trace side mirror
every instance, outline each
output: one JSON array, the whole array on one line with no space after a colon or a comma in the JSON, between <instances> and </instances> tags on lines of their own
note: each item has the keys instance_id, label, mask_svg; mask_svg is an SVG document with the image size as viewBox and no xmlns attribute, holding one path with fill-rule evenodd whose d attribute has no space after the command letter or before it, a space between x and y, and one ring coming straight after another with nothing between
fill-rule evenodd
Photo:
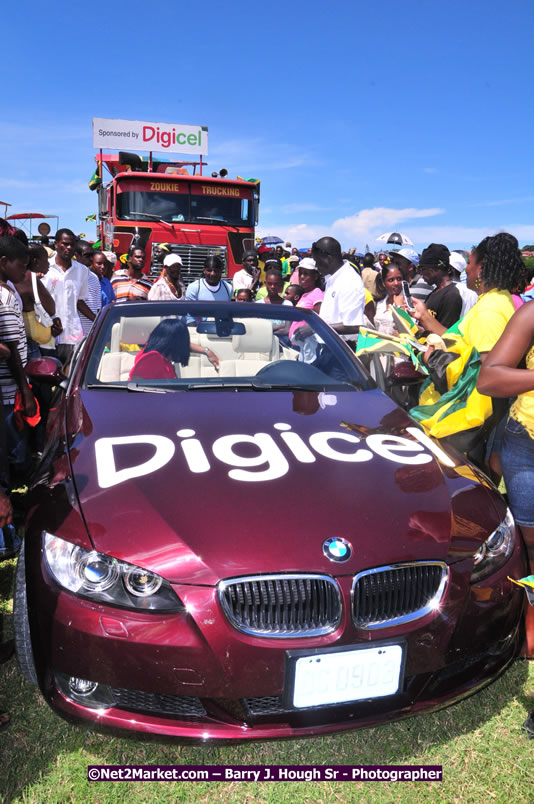
<instances>
[{"instance_id":1,"label":"side mirror","mask_svg":"<svg viewBox=\"0 0 534 804\"><path fill-rule=\"evenodd\" d=\"M61 362L57 358L51 357L32 358L27 364L24 369L27 376L32 380L43 383L53 385L58 385L67 378L64 373Z\"/></svg>"},{"instance_id":2,"label":"side mirror","mask_svg":"<svg viewBox=\"0 0 534 804\"><path fill-rule=\"evenodd\" d=\"M390 385L408 385L417 384L423 382L427 377L416 369L410 361L402 361L395 365L392 374L389 378Z\"/></svg>"}]
</instances>

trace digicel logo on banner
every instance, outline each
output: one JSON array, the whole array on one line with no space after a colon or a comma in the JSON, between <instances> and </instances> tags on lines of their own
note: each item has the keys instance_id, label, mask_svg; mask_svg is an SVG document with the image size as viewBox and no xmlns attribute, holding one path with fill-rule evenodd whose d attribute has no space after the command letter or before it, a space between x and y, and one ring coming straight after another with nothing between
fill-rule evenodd
<instances>
[{"instance_id":1,"label":"digicel logo on banner","mask_svg":"<svg viewBox=\"0 0 534 804\"><path fill-rule=\"evenodd\" d=\"M171 152L208 155L208 129L204 126L193 126L155 122L93 118L93 146L99 149L107 148L123 150L131 149L136 150Z\"/></svg>"}]
</instances>

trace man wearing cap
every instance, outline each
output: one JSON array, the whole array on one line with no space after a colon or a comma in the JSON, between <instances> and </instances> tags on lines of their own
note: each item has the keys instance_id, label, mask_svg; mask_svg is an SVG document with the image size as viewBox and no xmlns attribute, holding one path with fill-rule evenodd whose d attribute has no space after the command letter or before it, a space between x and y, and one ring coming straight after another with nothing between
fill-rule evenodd
<instances>
[{"instance_id":1,"label":"man wearing cap","mask_svg":"<svg viewBox=\"0 0 534 804\"><path fill-rule=\"evenodd\" d=\"M476 292L469 289L465 283L460 280L462 272L466 270L467 262L460 253L453 251L450 254L449 262L452 269L451 278L461 296L462 304L461 317L463 317L467 312L478 300L478 296Z\"/></svg>"},{"instance_id":2,"label":"man wearing cap","mask_svg":"<svg viewBox=\"0 0 534 804\"><path fill-rule=\"evenodd\" d=\"M419 266L424 279L427 283L435 286L435 290L430 293L425 302L427 309L431 311L437 321L447 329L457 322L461 318L462 300L456 285L452 281L451 277L452 269L450 265L450 251L445 245L432 243L422 251Z\"/></svg>"},{"instance_id":3,"label":"man wearing cap","mask_svg":"<svg viewBox=\"0 0 534 804\"><path fill-rule=\"evenodd\" d=\"M182 299L185 291L185 287L181 277L182 260L178 254L169 253L165 256L163 262L163 269L160 276L151 288L148 294L148 301L155 300L157 301Z\"/></svg>"},{"instance_id":4,"label":"man wearing cap","mask_svg":"<svg viewBox=\"0 0 534 804\"><path fill-rule=\"evenodd\" d=\"M403 279L409 283L411 296L424 302L428 296L434 289L433 285L428 284L418 271L420 257L415 250L408 248L404 248L397 251L389 253L392 260L399 268L403 276Z\"/></svg>"}]
</instances>

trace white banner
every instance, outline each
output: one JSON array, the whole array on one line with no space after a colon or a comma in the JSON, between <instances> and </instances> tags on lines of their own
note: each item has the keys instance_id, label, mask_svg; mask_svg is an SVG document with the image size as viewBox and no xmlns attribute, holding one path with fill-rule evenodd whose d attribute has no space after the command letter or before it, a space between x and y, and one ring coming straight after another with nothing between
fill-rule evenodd
<instances>
[{"instance_id":1,"label":"white banner","mask_svg":"<svg viewBox=\"0 0 534 804\"><path fill-rule=\"evenodd\" d=\"M98 149L105 148L124 150L165 152L208 155L208 130L206 126L194 126L154 122L93 118L93 147Z\"/></svg>"}]
</instances>

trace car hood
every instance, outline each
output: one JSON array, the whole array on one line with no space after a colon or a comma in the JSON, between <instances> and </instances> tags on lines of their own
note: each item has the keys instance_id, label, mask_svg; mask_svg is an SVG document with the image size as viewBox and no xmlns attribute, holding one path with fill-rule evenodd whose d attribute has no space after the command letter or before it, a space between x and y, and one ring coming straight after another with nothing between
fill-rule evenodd
<instances>
[{"instance_id":1,"label":"car hood","mask_svg":"<svg viewBox=\"0 0 534 804\"><path fill-rule=\"evenodd\" d=\"M154 393L102 390L76 392L68 402L66 418L72 471L81 509L95 549L159 573L172 582L207 584L246 574L299 571L347 575L366 568L410 560L457 560L473 553L501 518L493 497L469 466L456 459L456 467L444 466L425 445L418 442L405 429L418 427L379 390L328 394L306 391L287 392L217 391ZM335 563L323 553L323 542L330 537L344 538L353 547L350 559Z\"/></svg>"}]
</instances>

